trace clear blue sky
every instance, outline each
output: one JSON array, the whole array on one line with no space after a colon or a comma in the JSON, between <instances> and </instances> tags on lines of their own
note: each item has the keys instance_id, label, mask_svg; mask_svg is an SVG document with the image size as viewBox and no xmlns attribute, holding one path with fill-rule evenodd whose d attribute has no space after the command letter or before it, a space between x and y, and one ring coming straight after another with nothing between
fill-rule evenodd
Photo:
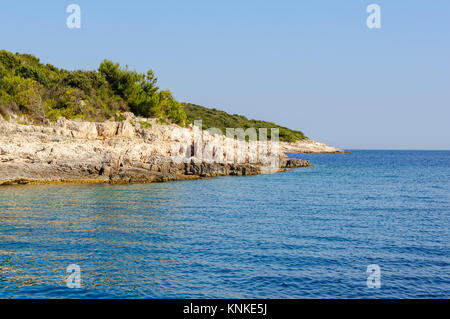
<instances>
[{"instance_id":1,"label":"clear blue sky","mask_svg":"<svg viewBox=\"0 0 450 319\"><path fill-rule=\"evenodd\" d=\"M353 0L208 1L109 1L95 0L49 1L15 0L2 3L0 11L0 29L1 49L34 54L44 62L68 69L95 69L105 57L140 71L153 69L158 76L160 88L171 89L177 99L245 115L252 118L274 121L291 128L303 130L309 137L343 148L420 149L450 149L450 0L371 1ZM73 2L81 6L82 29L72 31L66 27L66 7ZM374 2L381 6L382 29L376 30L366 28L366 6Z\"/></svg>"}]
</instances>

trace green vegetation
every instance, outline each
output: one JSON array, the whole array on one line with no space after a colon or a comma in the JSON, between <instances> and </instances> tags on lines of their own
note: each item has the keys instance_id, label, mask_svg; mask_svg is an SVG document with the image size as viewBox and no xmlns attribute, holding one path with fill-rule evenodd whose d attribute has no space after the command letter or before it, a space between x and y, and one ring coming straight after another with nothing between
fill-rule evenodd
<instances>
[{"instance_id":1,"label":"green vegetation","mask_svg":"<svg viewBox=\"0 0 450 319\"><path fill-rule=\"evenodd\" d=\"M152 126L152 124L146 121L140 121L139 123L142 128L147 129L151 128Z\"/></svg>"},{"instance_id":2,"label":"green vegetation","mask_svg":"<svg viewBox=\"0 0 450 319\"><path fill-rule=\"evenodd\" d=\"M10 114L25 115L31 123L39 124L44 123L48 120L55 121L61 116L71 119L77 118L88 121L101 121L112 119L121 121L125 119L122 112L132 112L138 116L158 118L157 122L162 124L175 123L182 126L195 120L203 120L203 128L217 127L225 133L225 128L268 128L268 137L270 137L270 128L279 128L281 141L297 141L305 138L302 132L293 130L265 121L249 120L245 117L236 114L232 115L222 111L176 101L169 90L160 90L157 86L157 78L151 70L144 74L122 68L116 63L104 59L97 71L85 71L81 70L71 71L60 69L52 65L41 63L39 59L29 54L14 54L5 50L0 50L0 115L9 120ZM152 127L150 123L143 121L139 124L145 128Z\"/></svg>"},{"instance_id":3,"label":"green vegetation","mask_svg":"<svg viewBox=\"0 0 450 319\"><path fill-rule=\"evenodd\" d=\"M157 91L160 89L156 86L157 78L151 70L145 74L141 74L134 71L130 71L126 68L121 70L118 63L114 63L106 59L100 64L99 71L110 85L111 89L119 96L127 102L130 109L133 113L146 117L157 117L169 119L173 122L183 126L186 120L186 116L180 103L173 98L170 91Z\"/></svg>"},{"instance_id":4,"label":"green vegetation","mask_svg":"<svg viewBox=\"0 0 450 319\"><path fill-rule=\"evenodd\" d=\"M0 112L4 118L10 113L27 116L32 122L43 123L47 119L54 121L59 117L63 116L69 119L78 118L90 121L102 121L116 116L121 112L130 111L139 116L148 117L157 117L183 126L186 122L186 117L182 105L173 98L170 91L160 91L156 85L157 79L151 70L144 74L124 68L120 68L119 64L106 60L101 63L98 71L69 71L57 68L51 65L40 63L39 59L29 54L14 54L5 50L0 50Z\"/></svg>"},{"instance_id":5,"label":"green vegetation","mask_svg":"<svg viewBox=\"0 0 450 319\"><path fill-rule=\"evenodd\" d=\"M256 120L248 120L245 116L234 114L233 115L220 110L208 108L192 104L184 103L184 109L187 115L188 121L192 122L195 120L202 120L202 128L207 129L213 127L220 129L225 135L226 131L226 128L241 128L245 129L250 128L267 128L267 134L269 139L271 135L271 128L278 128L280 141L284 141L293 142L307 138L301 131L296 131L283 127L271 122Z\"/></svg>"}]
</instances>

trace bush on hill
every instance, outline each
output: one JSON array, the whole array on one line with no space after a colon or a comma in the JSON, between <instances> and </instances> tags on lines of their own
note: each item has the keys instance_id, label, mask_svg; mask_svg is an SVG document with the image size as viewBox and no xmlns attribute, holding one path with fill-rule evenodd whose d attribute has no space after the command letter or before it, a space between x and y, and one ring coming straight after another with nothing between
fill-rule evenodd
<instances>
[{"instance_id":1,"label":"bush on hill","mask_svg":"<svg viewBox=\"0 0 450 319\"><path fill-rule=\"evenodd\" d=\"M35 123L42 123L48 120L54 121L63 116L69 119L77 118L89 121L102 121L113 118L121 119L121 112L130 111L139 116L159 118L160 123L175 123L182 126L195 120L203 120L203 128L217 127L225 133L225 128L268 128L268 137L270 137L270 128L279 128L280 140L285 141L297 141L305 138L302 132L288 129L271 122L252 120L237 114L232 115L222 111L176 101L169 90L160 90L157 84L157 78L151 69L146 73L140 73L123 68L119 64L105 59L96 71L88 71L80 70L70 71L58 68L50 64L44 64L37 58L29 54L12 53L5 50L0 50L0 114L5 118L9 118L10 113L25 115Z\"/></svg>"}]
</instances>

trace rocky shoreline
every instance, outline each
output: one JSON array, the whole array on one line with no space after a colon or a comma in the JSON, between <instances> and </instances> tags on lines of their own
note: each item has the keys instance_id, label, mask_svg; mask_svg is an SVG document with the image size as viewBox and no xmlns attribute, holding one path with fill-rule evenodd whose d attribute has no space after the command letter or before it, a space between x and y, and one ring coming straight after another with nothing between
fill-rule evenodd
<instances>
[{"instance_id":1,"label":"rocky shoreline","mask_svg":"<svg viewBox=\"0 0 450 319\"><path fill-rule=\"evenodd\" d=\"M262 174L263 172L258 165L246 164L228 164L194 163L196 162L179 164L167 162L159 164L157 170L141 167L122 167L112 170L108 167L106 171L103 167L88 165L79 165L79 167L60 167L28 166L27 168L11 165L1 167L0 172L1 176L0 185L29 184L62 184L71 183L88 184L107 183L112 184L165 182L179 180L190 180L222 176L241 176ZM280 169L280 171L291 168L304 167L312 166L308 161L294 159L290 159Z\"/></svg>"},{"instance_id":2,"label":"rocky shoreline","mask_svg":"<svg viewBox=\"0 0 450 319\"><path fill-rule=\"evenodd\" d=\"M350 152L334 147L331 147L326 145L326 144L309 139L299 141L292 143L280 142L280 147L282 151L286 154L345 154Z\"/></svg>"},{"instance_id":3,"label":"rocky shoreline","mask_svg":"<svg viewBox=\"0 0 450 319\"><path fill-rule=\"evenodd\" d=\"M196 179L232 175L241 176L275 172L293 168L312 166L309 161L287 158L281 148L277 148L269 142L265 150L270 155L265 157L261 156L261 144L255 149L246 142L209 134L205 131L201 132L202 141L198 146L190 137L197 132L195 127L182 128L175 125L158 124L158 120L137 118L129 114L126 120L119 122L104 122L100 123L69 121L61 117L56 123L39 126L11 121L0 120L0 185L66 183L146 183ZM194 146L203 151L210 149L213 155L210 159L199 156L198 151L193 151ZM218 162L216 153L223 154L223 158ZM270 165L275 158L276 166Z\"/></svg>"}]
</instances>

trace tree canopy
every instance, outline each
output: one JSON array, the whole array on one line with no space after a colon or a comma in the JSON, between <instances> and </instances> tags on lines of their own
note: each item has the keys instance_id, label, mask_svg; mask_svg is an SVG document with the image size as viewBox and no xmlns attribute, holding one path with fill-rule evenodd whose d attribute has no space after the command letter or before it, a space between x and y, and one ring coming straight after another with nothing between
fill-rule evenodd
<instances>
[{"instance_id":1,"label":"tree canopy","mask_svg":"<svg viewBox=\"0 0 450 319\"><path fill-rule=\"evenodd\" d=\"M113 118L119 120L123 118L119 113L131 111L137 116L160 118L160 123L166 123L171 122L183 126L196 120L203 120L203 129L214 127L221 129L225 133L225 128L268 128L268 135L270 138L270 128L279 128L279 136L281 141L296 141L306 138L302 132L291 130L271 122L250 120L241 115L231 114L218 110L176 101L169 90L160 90L157 84L157 78L151 69L145 73L133 71L109 60L102 61L98 69L93 71L78 70L70 71L58 68L50 64L44 64L37 58L29 54L12 53L5 50L0 50L0 114L5 118L11 113L27 115L33 122L41 123L47 120L54 121L61 116L71 119L76 118L91 121L102 121Z\"/></svg>"},{"instance_id":2,"label":"tree canopy","mask_svg":"<svg viewBox=\"0 0 450 319\"><path fill-rule=\"evenodd\" d=\"M2 49L0 53L0 104L5 114L10 111L27 115L36 122L41 122L45 119L55 120L61 116L68 118L80 118L85 120L100 121L113 117L119 112L130 111L139 116L148 117L160 117L180 125L186 125L186 115L181 104L174 99L170 91L166 90L158 90L157 79L152 70L145 73L140 73L123 68L119 64L105 59L100 65L97 71L89 71L79 70L71 71L60 69L48 64L42 64L38 58L28 54L12 53Z\"/></svg>"}]
</instances>

